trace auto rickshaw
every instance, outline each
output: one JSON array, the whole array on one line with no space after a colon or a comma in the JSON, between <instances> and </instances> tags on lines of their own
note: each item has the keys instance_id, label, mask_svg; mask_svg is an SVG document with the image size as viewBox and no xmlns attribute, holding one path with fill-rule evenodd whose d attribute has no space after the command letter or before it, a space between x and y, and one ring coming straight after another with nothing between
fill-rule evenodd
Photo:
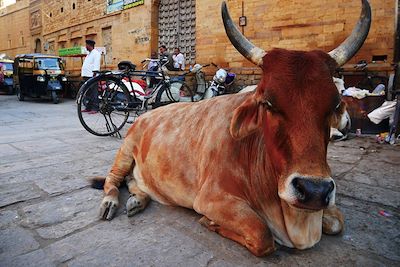
<instances>
[{"instance_id":1,"label":"auto rickshaw","mask_svg":"<svg viewBox=\"0 0 400 267\"><path fill-rule=\"evenodd\" d=\"M59 98L64 89L67 79L65 76L64 66L60 57L56 56L41 54L24 54L22 55L17 55L14 61L14 80L17 96L20 101L24 101L25 97L50 97L55 104L59 102Z\"/></svg>"},{"instance_id":2,"label":"auto rickshaw","mask_svg":"<svg viewBox=\"0 0 400 267\"><path fill-rule=\"evenodd\" d=\"M2 66L2 68L4 76L4 80L1 82L0 83L0 89L5 91L9 94L13 94L14 93L13 78L13 62L15 61L8 59L0 59L0 63Z\"/></svg>"}]
</instances>

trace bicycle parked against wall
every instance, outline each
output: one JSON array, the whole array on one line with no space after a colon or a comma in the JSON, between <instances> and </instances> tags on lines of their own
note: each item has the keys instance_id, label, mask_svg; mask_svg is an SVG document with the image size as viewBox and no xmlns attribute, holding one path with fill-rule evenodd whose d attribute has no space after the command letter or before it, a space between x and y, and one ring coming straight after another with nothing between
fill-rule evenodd
<instances>
[{"instance_id":1,"label":"bicycle parked against wall","mask_svg":"<svg viewBox=\"0 0 400 267\"><path fill-rule=\"evenodd\" d=\"M183 76L170 78L165 66L168 62L161 64L160 60L152 59L145 59L149 62L152 61L157 63L158 67L156 71L150 70L136 70L136 66L128 61L123 61L118 64L119 71L105 71L97 72L97 76L88 80L80 89L77 98L77 102L78 116L81 123L86 130L91 133L98 136L106 136L115 135L120 138L122 136L118 133L127 122L130 114L133 114L133 121L150 108L152 109L175 102L193 102L217 96L220 92L227 80L227 73L224 69L224 75L219 74L221 70L219 70L208 88L204 79L204 74L201 70L204 66L198 65L195 71L197 82L196 93L185 84L182 78L190 72L184 73ZM234 80L234 73L233 77L230 82Z\"/></svg>"},{"instance_id":2,"label":"bicycle parked against wall","mask_svg":"<svg viewBox=\"0 0 400 267\"><path fill-rule=\"evenodd\" d=\"M89 132L98 136L109 136L114 135L121 137L119 132L125 124L132 113L134 118L147 111L149 107L154 108L174 102L170 89L169 79L166 78L163 71L145 71L137 70L135 65L127 61L123 61L118 64L119 71L103 71L97 72L97 76L90 79L83 84L78 93L77 100L77 110L79 119L84 128ZM146 86L141 84L145 83L142 79L148 77L153 78L158 82L151 88L145 90ZM167 95L170 101L161 101L157 96L157 92L162 89Z\"/></svg>"}]
</instances>

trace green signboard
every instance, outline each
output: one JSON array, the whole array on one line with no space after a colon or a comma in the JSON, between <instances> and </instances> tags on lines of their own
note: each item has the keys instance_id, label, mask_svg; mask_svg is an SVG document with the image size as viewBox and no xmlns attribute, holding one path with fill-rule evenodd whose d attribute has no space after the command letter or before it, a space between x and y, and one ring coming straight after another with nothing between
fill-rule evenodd
<instances>
[{"instance_id":1,"label":"green signboard","mask_svg":"<svg viewBox=\"0 0 400 267\"><path fill-rule=\"evenodd\" d=\"M85 47L79 46L76 47L66 48L59 49L58 53L60 57L61 56L66 56L81 55L86 54L86 50Z\"/></svg>"}]
</instances>

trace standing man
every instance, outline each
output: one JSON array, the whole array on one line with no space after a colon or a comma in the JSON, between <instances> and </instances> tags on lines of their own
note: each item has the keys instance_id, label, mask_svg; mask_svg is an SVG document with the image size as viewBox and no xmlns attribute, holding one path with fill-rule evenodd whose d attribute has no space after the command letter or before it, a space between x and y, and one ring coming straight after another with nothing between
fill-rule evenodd
<instances>
[{"instance_id":1,"label":"standing man","mask_svg":"<svg viewBox=\"0 0 400 267\"><path fill-rule=\"evenodd\" d=\"M88 80L88 79L93 77L96 75L92 72L95 71L99 71L100 69L101 55L96 49L94 49L95 45L95 41L91 40L86 40L86 49L87 49L89 53L85 58L82 67L81 71L81 75L84 81Z\"/></svg>"},{"instance_id":2,"label":"standing man","mask_svg":"<svg viewBox=\"0 0 400 267\"><path fill-rule=\"evenodd\" d=\"M165 65L168 70L174 70L173 61L171 54L167 51L167 49L165 45L161 45L159 48L159 56L161 64L163 65L167 62L169 62Z\"/></svg>"},{"instance_id":3,"label":"standing man","mask_svg":"<svg viewBox=\"0 0 400 267\"><path fill-rule=\"evenodd\" d=\"M95 41L91 40L86 40L86 48L89 53L85 58L82 67L81 72L82 80L82 84L86 82L89 79L95 76L95 73L92 71L100 71L101 54L95 49L94 50L95 45ZM98 111L98 92L91 88L84 102L86 109L81 112L87 112L94 113Z\"/></svg>"},{"instance_id":4,"label":"standing man","mask_svg":"<svg viewBox=\"0 0 400 267\"><path fill-rule=\"evenodd\" d=\"M174 52L172 56L174 63L174 69L177 70L185 70L185 59L183 55L178 47L175 47L174 50Z\"/></svg>"}]
</instances>

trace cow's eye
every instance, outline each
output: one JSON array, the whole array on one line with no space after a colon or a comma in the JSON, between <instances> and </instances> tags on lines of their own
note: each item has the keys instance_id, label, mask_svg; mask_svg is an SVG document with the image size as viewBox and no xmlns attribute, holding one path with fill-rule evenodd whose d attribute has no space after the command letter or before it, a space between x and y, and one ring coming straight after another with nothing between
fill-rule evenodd
<instances>
[{"instance_id":1,"label":"cow's eye","mask_svg":"<svg viewBox=\"0 0 400 267\"><path fill-rule=\"evenodd\" d=\"M273 107L272 103L267 100L263 101L265 102L262 102L263 105L267 107L267 109L272 109Z\"/></svg>"},{"instance_id":2,"label":"cow's eye","mask_svg":"<svg viewBox=\"0 0 400 267\"><path fill-rule=\"evenodd\" d=\"M342 103L343 102L339 102L335 107L335 111L339 109Z\"/></svg>"}]
</instances>

